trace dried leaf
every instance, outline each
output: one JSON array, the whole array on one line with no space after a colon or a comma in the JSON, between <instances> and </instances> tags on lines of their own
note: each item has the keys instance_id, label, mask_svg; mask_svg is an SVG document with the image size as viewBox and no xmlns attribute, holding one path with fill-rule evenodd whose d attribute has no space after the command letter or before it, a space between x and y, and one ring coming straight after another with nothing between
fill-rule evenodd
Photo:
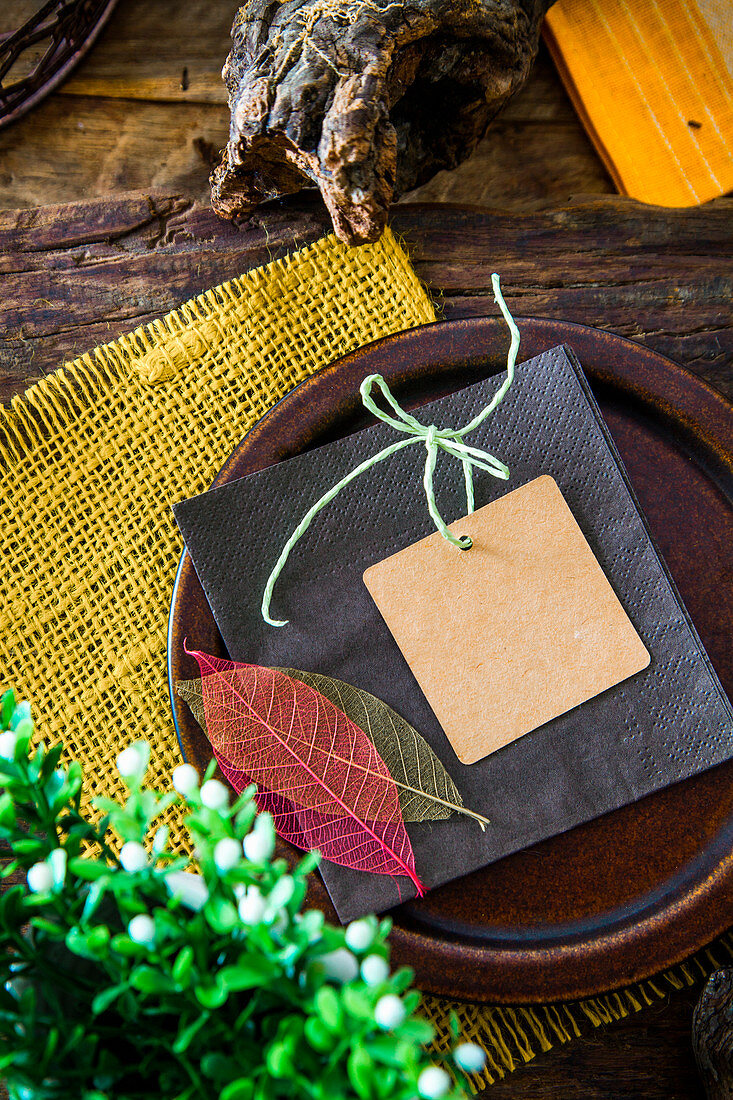
<instances>
[{"instance_id":1,"label":"dried leaf","mask_svg":"<svg viewBox=\"0 0 733 1100\"><path fill-rule=\"evenodd\" d=\"M370 738L327 698L306 683L295 680L278 670L221 660L198 651L193 651L202 675L201 685L207 736L230 780L235 772L244 783L249 779L259 787L261 801L272 811L279 834L306 850L318 849L326 859L354 869L411 878L420 896L424 891L415 870L413 850L402 817L396 785Z\"/></svg>"},{"instance_id":2,"label":"dried leaf","mask_svg":"<svg viewBox=\"0 0 733 1100\"><path fill-rule=\"evenodd\" d=\"M206 731L206 723L201 681L199 678L177 682L175 686L177 695L186 702L196 721L205 733Z\"/></svg>"},{"instance_id":3,"label":"dried leaf","mask_svg":"<svg viewBox=\"0 0 733 1100\"><path fill-rule=\"evenodd\" d=\"M313 687L338 707L371 738L397 786L403 819L408 822L444 820L458 813L473 817L484 831L488 819L465 808L459 791L442 763L422 736L395 711L376 697L335 678L293 669L282 669L287 675ZM177 692L188 704L198 723L206 730L200 679L177 684Z\"/></svg>"},{"instance_id":4,"label":"dried leaf","mask_svg":"<svg viewBox=\"0 0 733 1100\"><path fill-rule=\"evenodd\" d=\"M412 822L447 819L458 812L476 819L483 831L489 820L465 808L460 793L445 767L424 738L394 710L374 695L334 678L298 670L283 669L286 674L313 687L343 711L360 728L369 735L397 785L404 820Z\"/></svg>"}]
</instances>

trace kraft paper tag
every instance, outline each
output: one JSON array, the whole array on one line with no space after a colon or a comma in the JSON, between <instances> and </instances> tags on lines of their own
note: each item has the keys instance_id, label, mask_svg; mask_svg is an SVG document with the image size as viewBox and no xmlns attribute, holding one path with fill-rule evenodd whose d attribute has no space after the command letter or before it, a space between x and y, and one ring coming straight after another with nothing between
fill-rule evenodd
<instances>
[{"instance_id":1,"label":"kraft paper tag","mask_svg":"<svg viewBox=\"0 0 733 1100\"><path fill-rule=\"evenodd\" d=\"M365 570L363 580L460 761L470 765L648 667L650 656L604 574L553 478L543 475L449 526L454 535L470 535L474 544L467 552L453 547L437 532Z\"/></svg>"}]
</instances>

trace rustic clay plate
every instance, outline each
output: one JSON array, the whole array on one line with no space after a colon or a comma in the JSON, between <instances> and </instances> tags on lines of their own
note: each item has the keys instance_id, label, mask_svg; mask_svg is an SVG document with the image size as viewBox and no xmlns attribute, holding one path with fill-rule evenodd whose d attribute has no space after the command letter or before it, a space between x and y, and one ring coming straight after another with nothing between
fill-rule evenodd
<instances>
[{"instance_id":1,"label":"rustic clay plate","mask_svg":"<svg viewBox=\"0 0 733 1100\"><path fill-rule=\"evenodd\" d=\"M421 989L459 998L499 1002L532 1002L587 996L645 978L684 958L733 922L733 762L686 781L449 884L395 910L392 940L395 959L413 966ZM604 332L547 320L520 320L522 360L565 341L572 346L588 374L659 545L726 690L733 694L733 408L720 396L679 367L642 346ZM215 479L218 485L351 432L368 422L358 398L358 385L368 372L383 373L400 400L415 406L504 369L507 344L506 330L500 320L480 318L425 327L382 340L331 365L297 387L250 431ZM189 557L183 554L174 589L169 628L169 676L172 683L198 674L182 643L187 634L208 652L226 654ZM171 694L176 727L185 756L201 769L209 760L208 744L186 706ZM314 878L310 901L334 915L321 881Z\"/></svg>"}]
</instances>

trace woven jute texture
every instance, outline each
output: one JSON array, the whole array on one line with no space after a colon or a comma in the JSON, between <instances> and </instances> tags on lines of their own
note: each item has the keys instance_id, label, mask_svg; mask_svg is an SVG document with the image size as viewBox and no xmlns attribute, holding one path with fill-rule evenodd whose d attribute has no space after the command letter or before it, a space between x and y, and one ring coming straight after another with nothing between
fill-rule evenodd
<instances>
[{"instance_id":1,"label":"woven jute texture","mask_svg":"<svg viewBox=\"0 0 733 1100\"><path fill-rule=\"evenodd\" d=\"M205 490L242 435L288 390L329 361L383 335L435 320L434 308L392 235L387 232L378 244L349 251L332 237L205 293L166 316L62 367L0 411L0 476L3 512L0 533L0 655L5 681L32 702L40 734L50 741L63 737L69 754L83 762L88 788L94 796L122 796L114 761L124 743L143 736L152 745L150 783L168 789L171 769L181 761L171 719L166 677L166 624L174 576L182 546L171 512L171 502ZM581 1004L533 1009L482 1007L426 998L424 1004L442 1043L449 1040L451 1013L456 1012L462 1034L481 1044L488 1053L488 1069L476 1086L493 1081L536 1055L579 1034L582 1028L611 1022L708 972L718 958L708 955L642 986ZM174 837L184 843L180 820L170 820ZM719 944L721 960L731 953L727 939Z\"/></svg>"}]
</instances>

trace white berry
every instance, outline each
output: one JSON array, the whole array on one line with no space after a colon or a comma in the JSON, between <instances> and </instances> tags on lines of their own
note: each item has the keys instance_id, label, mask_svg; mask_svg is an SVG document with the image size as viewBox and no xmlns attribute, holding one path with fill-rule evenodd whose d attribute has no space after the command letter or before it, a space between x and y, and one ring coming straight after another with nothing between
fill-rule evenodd
<instances>
[{"instance_id":1,"label":"white berry","mask_svg":"<svg viewBox=\"0 0 733 1100\"><path fill-rule=\"evenodd\" d=\"M165 876L166 887L171 895L175 897L193 911L200 911L209 899L209 893L205 881L197 873L180 870L168 872Z\"/></svg>"},{"instance_id":2,"label":"white berry","mask_svg":"<svg viewBox=\"0 0 733 1100\"><path fill-rule=\"evenodd\" d=\"M420 1096L427 1100L440 1100L450 1090L451 1080L445 1069L435 1066L431 1066L422 1071L418 1079L418 1091Z\"/></svg>"},{"instance_id":3,"label":"white berry","mask_svg":"<svg viewBox=\"0 0 733 1100\"><path fill-rule=\"evenodd\" d=\"M254 925L260 923L263 919L266 908L266 902L259 890L256 886L250 886L247 890L245 895L240 899L238 909L240 918L245 925Z\"/></svg>"},{"instance_id":4,"label":"white berry","mask_svg":"<svg viewBox=\"0 0 733 1100\"><path fill-rule=\"evenodd\" d=\"M199 781L199 777L195 768L189 764L185 763L176 767L172 774L172 782L175 790L184 797L191 795L198 787Z\"/></svg>"},{"instance_id":5,"label":"white berry","mask_svg":"<svg viewBox=\"0 0 733 1100\"><path fill-rule=\"evenodd\" d=\"M225 874L240 864L242 856L242 850L239 843L235 839L226 837L218 841L214 849L214 861L217 868L221 874Z\"/></svg>"},{"instance_id":6,"label":"white berry","mask_svg":"<svg viewBox=\"0 0 733 1100\"><path fill-rule=\"evenodd\" d=\"M374 937L374 930L371 922L362 919L353 921L348 925L345 935L345 940L348 947L353 951L361 953L365 951L372 945Z\"/></svg>"},{"instance_id":7,"label":"white berry","mask_svg":"<svg viewBox=\"0 0 733 1100\"><path fill-rule=\"evenodd\" d=\"M139 780L146 770L149 758L149 747L145 741L137 741L122 751L118 756L116 762L117 770L124 779Z\"/></svg>"},{"instance_id":8,"label":"white berry","mask_svg":"<svg viewBox=\"0 0 733 1100\"><path fill-rule=\"evenodd\" d=\"M353 980L357 977L359 970L358 963L354 955L345 948L339 948L320 957L317 961L323 966L326 976L340 982L348 982Z\"/></svg>"},{"instance_id":9,"label":"white berry","mask_svg":"<svg viewBox=\"0 0 733 1100\"><path fill-rule=\"evenodd\" d=\"M268 898L268 908L275 912L287 905L292 900L295 890L295 882L291 875L284 874L278 881L273 888Z\"/></svg>"},{"instance_id":10,"label":"white berry","mask_svg":"<svg viewBox=\"0 0 733 1100\"><path fill-rule=\"evenodd\" d=\"M486 1062L486 1056L484 1051L481 1047L474 1043L467 1042L461 1044L454 1049L454 1058L457 1065L467 1073L478 1073L484 1069Z\"/></svg>"},{"instance_id":11,"label":"white berry","mask_svg":"<svg viewBox=\"0 0 733 1100\"><path fill-rule=\"evenodd\" d=\"M127 929L129 937L136 943L150 947L154 946L155 936L155 928L154 923L151 917L145 914L137 914L129 923Z\"/></svg>"},{"instance_id":12,"label":"white berry","mask_svg":"<svg viewBox=\"0 0 733 1100\"><path fill-rule=\"evenodd\" d=\"M374 1016L376 1024L384 1030L393 1030L399 1027L404 1021L406 1014L402 1001L395 994L387 994L379 999L375 1007Z\"/></svg>"},{"instance_id":13,"label":"white berry","mask_svg":"<svg viewBox=\"0 0 733 1100\"><path fill-rule=\"evenodd\" d=\"M386 960L382 956L374 955L370 955L361 963L361 975L365 983L370 986L375 986L383 984L389 976L389 966Z\"/></svg>"},{"instance_id":14,"label":"white berry","mask_svg":"<svg viewBox=\"0 0 733 1100\"><path fill-rule=\"evenodd\" d=\"M29 988L32 983L25 979L19 977L6 981L4 988L10 995L19 1000L23 995L27 988Z\"/></svg>"},{"instance_id":15,"label":"white berry","mask_svg":"<svg viewBox=\"0 0 733 1100\"><path fill-rule=\"evenodd\" d=\"M48 864L44 862L37 862L28 869L27 876L27 883L30 890L35 893L46 893L52 890L54 883L52 870Z\"/></svg>"},{"instance_id":16,"label":"white berry","mask_svg":"<svg viewBox=\"0 0 733 1100\"><path fill-rule=\"evenodd\" d=\"M226 809L229 804L229 794L227 788L219 781L215 779L210 779L205 782L201 788L201 801L207 808L218 811Z\"/></svg>"},{"instance_id":17,"label":"white berry","mask_svg":"<svg viewBox=\"0 0 733 1100\"><path fill-rule=\"evenodd\" d=\"M140 871L146 866L148 861L146 851L141 843L133 841L128 841L122 846L119 856L123 869L131 874Z\"/></svg>"},{"instance_id":18,"label":"white berry","mask_svg":"<svg viewBox=\"0 0 733 1100\"><path fill-rule=\"evenodd\" d=\"M9 760L13 760L17 741L17 736L15 732L11 730L7 730L0 733L0 757Z\"/></svg>"},{"instance_id":19,"label":"white berry","mask_svg":"<svg viewBox=\"0 0 733 1100\"><path fill-rule=\"evenodd\" d=\"M66 875L67 859L67 854L65 850L60 848L55 848L50 854L47 861L51 871L54 886L60 888L64 883Z\"/></svg>"},{"instance_id":20,"label":"white berry","mask_svg":"<svg viewBox=\"0 0 733 1100\"><path fill-rule=\"evenodd\" d=\"M262 830L254 830L244 838L243 845L243 850L246 858L255 863L263 863L269 860L273 853L274 849L274 839L271 834Z\"/></svg>"}]
</instances>

